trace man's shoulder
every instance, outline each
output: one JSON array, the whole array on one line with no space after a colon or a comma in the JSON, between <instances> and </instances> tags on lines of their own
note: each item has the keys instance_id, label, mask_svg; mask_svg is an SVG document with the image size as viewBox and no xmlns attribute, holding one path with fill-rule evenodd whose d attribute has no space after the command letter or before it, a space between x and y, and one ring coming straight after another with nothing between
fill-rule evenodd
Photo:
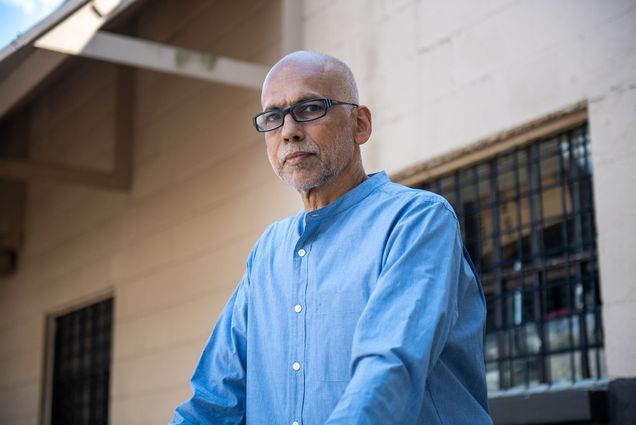
<instances>
[{"instance_id":1,"label":"man's shoulder","mask_svg":"<svg viewBox=\"0 0 636 425\"><path fill-rule=\"evenodd\" d=\"M394 206L402 209L408 207L416 209L420 209L428 207L427 209L435 209L446 210L455 216L454 210L450 203L445 198L438 194L422 189L409 187L398 183L394 183L390 181L380 187L378 191L378 198L382 201L388 202Z\"/></svg>"}]
</instances>

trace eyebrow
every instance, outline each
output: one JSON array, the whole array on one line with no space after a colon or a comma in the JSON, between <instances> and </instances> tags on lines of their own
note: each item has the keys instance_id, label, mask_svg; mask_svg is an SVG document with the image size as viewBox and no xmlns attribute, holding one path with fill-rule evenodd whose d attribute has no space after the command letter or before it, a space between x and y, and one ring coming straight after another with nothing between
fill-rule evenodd
<instances>
[{"instance_id":1,"label":"eyebrow","mask_svg":"<svg viewBox=\"0 0 636 425\"><path fill-rule=\"evenodd\" d=\"M310 96L303 97L294 101L288 106L292 106L304 101L316 99L323 99L326 97L322 97L318 95L308 95ZM282 110L286 108L287 107L283 107L276 105L268 105L264 110L263 112L269 112L275 110Z\"/></svg>"},{"instance_id":2,"label":"eyebrow","mask_svg":"<svg viewBox=\"0 0 636 425\"><path fill-rule=\"evenodd\" d=\"M268 106L262 111L264 112L268 112L276 110L280 110L284 109L277 106Z\"/></svg>"}]
</instances>

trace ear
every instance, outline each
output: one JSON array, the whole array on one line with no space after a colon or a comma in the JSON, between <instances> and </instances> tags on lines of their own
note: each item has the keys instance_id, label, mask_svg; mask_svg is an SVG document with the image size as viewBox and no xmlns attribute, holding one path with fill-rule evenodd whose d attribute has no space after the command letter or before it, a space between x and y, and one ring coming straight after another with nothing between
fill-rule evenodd
<instances>
[{"instance_id":1,"label":"ear","mask_svg":"<svg viewBox=\"0 0 636 425\"><path fill-rule=\"evenodd\" d=\"M356 108L355 119L354 140L357 145L361 145L367 142L371 136L372 128L372 124L371 113L368 107L361 105Z\"/></svg>"}]
</instances>

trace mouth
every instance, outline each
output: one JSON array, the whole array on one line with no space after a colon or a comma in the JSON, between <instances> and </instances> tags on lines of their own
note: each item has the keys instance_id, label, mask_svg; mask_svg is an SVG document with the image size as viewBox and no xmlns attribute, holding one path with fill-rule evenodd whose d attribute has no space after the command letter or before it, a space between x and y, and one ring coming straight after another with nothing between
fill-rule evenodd
<instances>
[{"instance_id":1,"label":"mouth","mask_svg":"<svg viewBox=\"0 0 636 425\"><path fill-rule=\"evenodd\" d=\"M296 151L285 156L283 163L283 164L287 164L294 165L298 164L314 154L307 152Z\"/></svg>"}]
</instances>

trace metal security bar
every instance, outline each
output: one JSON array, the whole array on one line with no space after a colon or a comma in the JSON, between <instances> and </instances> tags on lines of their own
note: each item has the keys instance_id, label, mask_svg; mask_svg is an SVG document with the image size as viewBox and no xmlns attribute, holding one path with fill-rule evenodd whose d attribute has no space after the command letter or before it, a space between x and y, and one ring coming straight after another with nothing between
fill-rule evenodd
<instances>
[{"instance_id":1,"label":"metal security bar","mask_svg":"<svg viewBox=\"0 0 636 425\"><path fill-rule=\"evenodd\" d=\"M53 381L51 415L51 425L106 425L108 420L112 317L112 298L55 318Z\"/></svg>"},{"instance_id":2,"label":"metal security bar","mask_svg":"<svg viewBox=\"0 0 636 425\"><path fill-rule=\"evenodd\" d=\"M444 195L453 206L460 220L465 244L480 275L486 296L488 313L485 352L488 386L492 393L513 388L527 388L545 384L568 384L589 379L598 379L606 376L604 353L592 186L592 169L588 128L586 124L524 146L514 148L467 168L460 169L429 182L420 187Z\"/></svg>"}]
</instances>

